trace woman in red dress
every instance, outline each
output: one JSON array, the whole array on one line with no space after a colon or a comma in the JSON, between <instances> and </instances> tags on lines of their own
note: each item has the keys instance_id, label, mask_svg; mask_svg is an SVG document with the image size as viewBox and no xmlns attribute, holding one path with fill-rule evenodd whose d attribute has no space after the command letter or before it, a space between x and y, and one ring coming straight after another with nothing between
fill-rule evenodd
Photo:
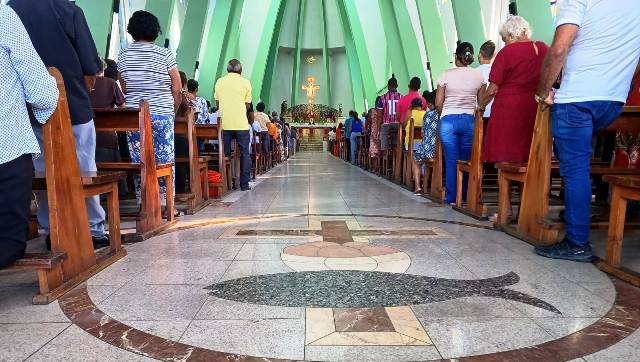
<instances>
[{"instance_id":1,"label":"woman in red dress","mask_svg":"<svg viewBox=\"0 0 640 362\"><path fill-rule=\"evenodd\" d=\"M519 16L512 16L501 26L500 34L506 45L497 55L492 67L489 78L490 83L478 107L483 110L490 101L494 99L487 130L483 152L483 161L488 162L511 162L518 163L527 162L532 139L537 108L535 94L540 76L541 67L548 48L544 42L530 40L531 30L527 21Z\"/></svg>"}]
</instances>

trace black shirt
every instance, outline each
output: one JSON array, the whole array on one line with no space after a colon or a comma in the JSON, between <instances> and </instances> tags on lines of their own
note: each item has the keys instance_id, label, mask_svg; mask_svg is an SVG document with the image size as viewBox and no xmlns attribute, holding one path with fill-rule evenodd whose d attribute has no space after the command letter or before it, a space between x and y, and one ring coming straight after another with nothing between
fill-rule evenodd
<instances>
[{"instance_id":1,"label":"black shirt","mask_svg":"<svg viewBox=\"0 0 640 362\"><path fill-rule=\"evenodd\" d=\"M36 50L47 67L53 66L59 69L64 79L72 123L75 125L87 123L93 119L93 113L85 83L84 76L97 74L102 65L83 12L78 6L68 0L11 0L9 4L21 19Z\"/></svg>"}]
</instances>

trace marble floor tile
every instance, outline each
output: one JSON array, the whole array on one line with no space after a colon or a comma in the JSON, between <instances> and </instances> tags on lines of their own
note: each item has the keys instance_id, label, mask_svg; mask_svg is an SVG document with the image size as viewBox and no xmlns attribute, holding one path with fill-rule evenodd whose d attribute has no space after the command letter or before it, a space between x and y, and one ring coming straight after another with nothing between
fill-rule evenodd
<instances>
[{"instance_id":1,"label":"marble floor tile","mask_svg":"<svg viewBox=\"0 0 640 362\"><path fill-rule=\"evenodd\" d=\"M541 283L555 284L556 283L569 283L570 281L561 274L552 271L529 259L488 259L465 256L464 258L458 259L460 263L474 274L478 278L487 278L499 276L511 272L515 272L520 277L520 282Z\"/></svg>"},{"instance_id":2,"label":"marble floor tile","mask_svg":"<svg viewBox=\"0 0 640 362\"><path fill-rule=\"evenodd\" d=\"M434 346L412 346L408 347L388 346L306 346L305 351L305 359L313 361L348 361L371 362L389 362L412 361L424 361L442 358Z\"/></svg>"},{"instance_id":3,"label":"marble floor tile","mask_svg":"<svg viewBox=\"0 0 640 362\"><path fill-rule=\"evenodd\" d=\"M536 324L533 320L526 318L497 318L479 317L459 319L450 318L437 320L421 320L433 343L443 358L453 358L471 355L475 355L514 349L541 343L552 339L551 335Z\"/></svg>"},{"instance_id":4,"label":"marble floor tile","mask_svg":"<svg viewBox=\"0 0 640 362\"><path fill-rule=\"evenodd\" d=\"M554 306L561 312L563 317L575 317L579 318L600 317L604 316L610 309L613 304L597 296L581 286L571 282L551 284L537 283L521 283L508 287L510 289L527 294L540 299ZM553 313L543 309L520 303L514 302L514 306L531 317L558 317Z\"/></svg>"},{"instance_id":5,"label":"marble floor tile","mask_svg":"<svg viewBox=\"0 0 640 362\"><path fill-rule=\"evenodd\" d=\"M207 292L201 285L143 285L135 283L127 285L121 288L98 305L106 314L117 320L169 321L180 320L189 320L193 318L202 306L208 297Z\"/></svg>"},{"instance_id":6,"label":"marble floor tile","mask_svg":"<svg viewBox=\"0 0 640 362\"><path fill-rule=\"evenodd\" d=\"M0 326L0 352L0 360L5 361L23 361L71 325L68 323L38 323L14 324L2 323Z\"/></svg>"},{"instance_id":7,"label":"marble floor tile","mask_svg":"<svg viewBox=\"0 0 640 362\"><path fill-rule=\"evenodd\" d=\"M37 352L26 360L30 362L43 362L58 361L64 355L64 362L75 362L98 361L115 362L130 361L139 362L153 361L155 360L130 352L126 351L110 345L95 338L74 325L72 325L43 347Z\"/></svg>"},{"instance_id":8,"label":"marble floor tile","mask_svg":"<svg viewBox=\"0 0 640 362\"><path fill-rule=\"evenodd\" d=\"M0 288L23 287L33 287L38 285L37 273L35 271L19 270L0 270Z\"/></svg>"},{"instance_id":9,"label":"marble floor tile","mask_svg":"<svg viewBox=\"0 0 640 362\"><path fill-rule=\"evenodd\" d=\"M446 301L412 306L411 308L414 312L421 320L451 318L457 319L468 318L490 317L503 318L518 318L527 317L524 313L515 308L509 301L496 298L484 297L465 297Z\"/></svg>"},{"instance_id":10,"label":"marble floor tile","mask_svg":"<svg viewBox=\"0 0 640 362\"><path fill-rule=\"evenodd\" d=\"M14 287L0 288L0 323L33 323L56 322L67 322L69 321L62 311L57 303L51 303L47 305L32 305L32 296L38 292L37 286L32 287Z\"/></svg>"},{"instance_id":11,"label":"marble floor tile","mask_svg":"<svg viewBox=\"0 0 640 362\"><path fill-rule=\"evenodd\" d=\"M221 279L222 281L240 278L255 275L283 273L291 272L292 270L281 261L233 261L228 269Z\"/></svg>"},{"instance_id":12,"label":"marble floor tile","mask_svg":"<svg viewBox=\"0 0 640 362\"><path fill-rule=\"evenodd\" d=\"M127 325L150 334L164 338L173 341L178 342L191 322L190 320L155 321L133 320L122 320L121 322Z\"/></svg>"},{"instance_id":13,"label":"marble floor tile","mask_svg":"<svg viewBox=\"0 0 640 362\"><path fill-rule=\"evenodd\" d=\"M593 354L584 357L584 360L588 362L634 362L638 361L639 352L637 347L640 346L640 331L636 331L631 335L624 339L620 342L608 348Z\"/></svg>"},{"instance_id":14,"label":"marble floor tile","mask_svg":"<svg viewBox=\"0 0 640 362\"><path fill-rule=\"evenodd\" d=\"M209 285L218 281L226 272L232 261L230 260L218 260L206 258L200 258L196 259L161 259L156 262L140 273L129 284L138 284L145 285L158 284Z\"/></svg>"},{"instance_id":15,"label":"marble floor tile","mask_svg":"<svg viewBox=\"0 0 640 362\"><path fill-rule=\"evenodd\" d=\"M218 351L238 353L259 357L267 357L300 360L304 359L304 319L260 319L258 320L194 320L182 337L181 342Z\"/></svg>"},{"instance_id":16,"label":"marble floor tile","mask_svg":"<svg viewBox=\"0 0 640 362\"><path fill-rule=\"evenodd\" d=\"M293 243L289 244L268 244L263 243L259 244L245 244L235 257L235 260L243 260L247 261L256 260L274 260L276 261L281 260L281 255L283 251L286 247L292 246L297 244Z\"/></svg>"},{"instance_id":17,"label":"marble floor tile","mask_svg":"<svg viewBox=\"0 0 640 362\"><path fill-rule=\"evenodd\" d=\"M143 272L149 268L156 260L155 256L161 254L157 254L150 248L146 255L154 255L154 259L130 259L126 257L113 264L108 268L102 271L91 278L87 282L88 285L102 285L121 286L135 278L138 274Z\"/></svg>"},{"instance_id":18,"label":"marble floor tile","mask_svg":"<svg viewBox=\"0 0 640 362\"><path fill-rule=\"evenodd\" d=\"M242 303L210 296L194 318L198 320L239 320L246 319L250 320L265 319L300 319L304 318L304 308L292 307L271 306L259 305L247 303Z\"/></svg>"},{"instance_id":19,"label":"marble floor tile","mask_svg":"<svg viewBox=\"0 0 640 362\"><path fill-rule=\"evenodd\" d=\"M555 338L560 338L569 335L585 328L599 320L598 318L573 318L569 317L565 318L555 317L550 317L546 318L532 318L536 323L548 332Z\"/></svg>"},{"instance_id":20,"label":"marble floor tile","mask_svg":"<svg viewBox=\"0 0 640 362\"><path fill-rule=\"evenodd\" d=\"M533 260L537 263L569 280L574 282L605 283L610 282L609 276L597 268L594 264L588 263L579 263L563 260L558 260L541 257L538 257Z\"/></svg>"}]
</instances>

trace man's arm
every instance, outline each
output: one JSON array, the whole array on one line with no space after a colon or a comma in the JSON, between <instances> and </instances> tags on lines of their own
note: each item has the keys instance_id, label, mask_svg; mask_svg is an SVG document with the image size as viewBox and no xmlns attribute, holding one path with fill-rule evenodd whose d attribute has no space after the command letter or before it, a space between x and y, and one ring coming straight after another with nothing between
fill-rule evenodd
<instances>
[{"instance_id":1,"label":"man's arm","mask_svg":"<svg viewBox=\"0 0 640 362\"><path fill-rule=\"evenodd\" d=\"M91 91L95 82L95 76L100 70L102 66L95 43L93 39L83 12L80 8L73 4L76 8L74 12L73 22L74 36L72 40L73 45L81 65L85 78L88 90Z\"/></svg>"},{"instance_id":2,"label":"man's arm","mask_svg":"<svg viewBox=\"0 0 640 362\"><path fill-rule=\"evenodd\" d=\"M570 49L577 36L579 28L576 24L565 24L560 26L556 29L555 36L552 44L548 51L543 63L541 71L541 75L538 87L537 94L540 98L545 99L545 103L549 104L553 104L553 100L551 94L551 90L554 83L557 79L564 65Z\"/></svg>"},{"instance_id":3,"label":"man's arm","mask_svg":"<svg viewBox=\"0 0 640 362\"><path fill-rule=\"evenodd\" d=\"M8 48L11 63L23 87L25 100L30 105L36 119L43 124L46 122L56 109L59 94L55 79L50 75L34 47L24 26L17 15L12 9L8 8L2 19L3 24L6 20L6 28L11 30L7 32L6 43L1 45Z\"/></svg>"}]
</instances>

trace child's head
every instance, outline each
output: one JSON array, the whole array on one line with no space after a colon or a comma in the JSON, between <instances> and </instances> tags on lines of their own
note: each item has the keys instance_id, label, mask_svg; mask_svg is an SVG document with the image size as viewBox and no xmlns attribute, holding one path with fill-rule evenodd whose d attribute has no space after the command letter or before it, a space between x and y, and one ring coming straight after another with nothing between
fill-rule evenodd
<instances>
[{"instance_id":1,"label":"child's head","mask_svg":"<svg viewBox=\"0 0 640 362\"><path fill-rule=\"evenodd\" d=\"M411 109L413 110L418 109L418 110L423 108L423 104L421 99L419 98L414 98L411 103Z\"/></svg>"},{"instance_id":2,"label":"child's head","mask_svg":"<svg viewBox=\"0 0 640 362\"><path fill-rule=\"evenodd\" d=\"M431 110L435 108L435 104L436 92L435 90L430 92L429 91L425 91L423 94L423 98L426 100L428 109Z\"/></svg>"}]
</instances>

